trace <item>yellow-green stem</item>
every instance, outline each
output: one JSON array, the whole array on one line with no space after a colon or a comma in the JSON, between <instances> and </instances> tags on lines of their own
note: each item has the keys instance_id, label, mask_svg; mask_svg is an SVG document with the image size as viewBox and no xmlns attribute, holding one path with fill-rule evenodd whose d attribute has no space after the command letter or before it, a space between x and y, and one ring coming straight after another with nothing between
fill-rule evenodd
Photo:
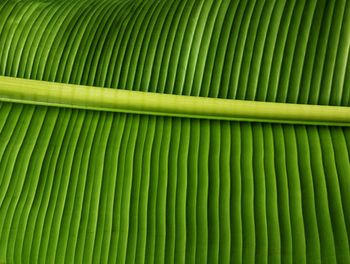
<instances>
[{"instance_id":1,"label":"yellow-green stem","mask_svg":"<svg viewBox=\"0 0 350 264\"><path fill-rule=\"evenodd\" d=\"M63 107L103 111L135 113L168 116L245 121L284 123L327 125L350 126L350 107L296 104L250 101L210 98L176 95L143 92L87 86L40 81L0 76L0 100L8 102Z\"/></svg>"}]
</instances>

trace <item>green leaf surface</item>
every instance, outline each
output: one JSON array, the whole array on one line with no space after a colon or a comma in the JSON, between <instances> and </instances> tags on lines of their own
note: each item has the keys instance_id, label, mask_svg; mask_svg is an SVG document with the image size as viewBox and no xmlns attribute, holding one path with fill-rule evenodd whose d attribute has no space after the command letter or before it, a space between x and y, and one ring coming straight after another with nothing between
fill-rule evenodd
<instances>
[{"instance_id":1,"label":"green leaf surface","mask_svg":"<svg viewBox=\"0 0 350 264\"><path fill-rule=\"evenodd\" d=\"M145 1L117 0L1 0L0 8L0 263L167 263L350 263L350 127L350 2L345 0L326 1L246 0L149 0Z\"/></svg>"}]
</instances>

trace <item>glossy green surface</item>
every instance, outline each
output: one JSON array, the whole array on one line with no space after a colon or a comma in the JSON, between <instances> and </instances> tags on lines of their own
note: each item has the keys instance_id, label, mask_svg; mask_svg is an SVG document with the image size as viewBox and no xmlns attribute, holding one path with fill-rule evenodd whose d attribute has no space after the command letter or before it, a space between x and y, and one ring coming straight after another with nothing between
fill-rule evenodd
<instances>
[{"instance_id":1,"label":"glossy green surface","mask_svg":"<svg viewBox=\"0 0 350 264\"><path fill-rule=\"evenodd\" d=\"M144 263L195 263L268 263L350 263L350 212L350 129L345 127L290 125L165 117L16 104L2 102L0 109L0 262L11 263ZM190 0L186 1L70 0L1 0L0 5L0 75L56 82L194 96L289 103L350 106L350 2L344 0L238 1Z\"/></svg>"}]
</instances>

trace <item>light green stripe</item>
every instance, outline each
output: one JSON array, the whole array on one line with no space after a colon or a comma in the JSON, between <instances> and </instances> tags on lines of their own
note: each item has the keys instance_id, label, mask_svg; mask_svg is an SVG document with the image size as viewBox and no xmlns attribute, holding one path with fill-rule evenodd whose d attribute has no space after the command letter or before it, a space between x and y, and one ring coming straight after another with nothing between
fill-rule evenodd
<instances>
[{"instance_id":1,"label":"light green stripe","mask_svg":"<svg viewBox=\"0 0 350 264\"><path fill-rule=\"evenodd\" d=\"M29 104L64 107L115 112L123 112L145 114L199 118L230 120L287 123L350 126L350 107L294 104L250 101L197 97L143 92L67 84L31 80L0 76L0 100L10 102Z\"/></svg>"}]
</instances>

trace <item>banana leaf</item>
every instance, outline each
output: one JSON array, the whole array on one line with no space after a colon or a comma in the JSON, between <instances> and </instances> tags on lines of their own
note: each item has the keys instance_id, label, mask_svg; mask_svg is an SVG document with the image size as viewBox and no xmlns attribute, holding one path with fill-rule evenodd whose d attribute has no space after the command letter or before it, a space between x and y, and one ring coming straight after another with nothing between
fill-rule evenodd
<instances>
[{"instance_id":1,"label":"banana leaf","mask_svg":"<svg viewBox=\"0 0 350 264\"><path fill-rule=\"evenodd\" d=\"M0 0L0 263L293 263L350 263L350 0L154 0Z\"/></svg>"}]
</instances>

